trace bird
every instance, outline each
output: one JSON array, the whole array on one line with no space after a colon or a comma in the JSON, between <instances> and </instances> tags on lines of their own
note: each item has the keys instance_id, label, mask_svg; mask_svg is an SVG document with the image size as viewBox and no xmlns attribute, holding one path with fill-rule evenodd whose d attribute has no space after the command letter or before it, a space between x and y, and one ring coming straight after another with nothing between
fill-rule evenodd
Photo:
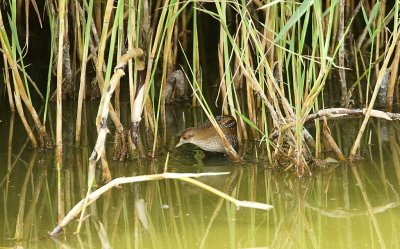
<instances>
[{"instance_id":1,"label":"bird","mask_svg":"<svg viewBox=\"0 0 400 249\"><path fill-rule=\"evenodd\" d=\"M196 145L201 149L205 151L211 152L226 153L226 151L222 140L213 126L211 122L208 120L199 127L191 127L186 129L182 134L176 148L184 144L190 143ZM223 133L234 149L238 146L237 138L237 124L235 118L229 115L220 115L215 118Z\"/></svg>"}]
</instances>

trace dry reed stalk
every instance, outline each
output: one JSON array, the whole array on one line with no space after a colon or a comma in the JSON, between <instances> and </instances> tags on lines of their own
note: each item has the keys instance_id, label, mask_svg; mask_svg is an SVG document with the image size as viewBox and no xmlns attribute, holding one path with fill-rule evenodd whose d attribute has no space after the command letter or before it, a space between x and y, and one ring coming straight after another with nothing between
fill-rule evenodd
<instances>
[{"instance_id":1,"label":"dry reed stalk","mask_svg":"<svg viewBox=\"0 0 400 249\"><path fill-rule=\"evenodd\" d=\"M56 103L57 101L56 122L56 165L58 168L62 166L62 92L63 72L64 40L65 26L66 28L65 17L65 12L66 0L61 0L59 7L59 13L58 38L57 75L57 98Z\"/></svg>"},{"instance_id":2,"label":"dry reed stalk","mask_svg":"<svg viewBox=\"0 0 400 249\"><path fill-rule=\"evenodd\" d=\"M386 2L388 1L382 1L379 5L379 21L381 24L386 23L382 20L385 18L386 12ZM387 39L387 32L386 35L384 30L382 33L381 31L382 36L380 40L381 45L382 44L385 44L385 39ZM396 0L395 3L395 4L399 4ZM379 25L379 24L380 23L376 24ZM385 29L385 28L386 27L382 28Z\"/></svg>"},{"instance_id":3,"label":"dry reed stalk","mask_svg":"<svg viewBox=\"0 0 400 249\"><path fill-rule=\"evenodd\" d=\"M99 39L99 44L97 49L98 55L97 53L96 70L96 74L99 87L101 92L103 91L104 84L103 71L103 67L105 51L105 45L106 47L108 29L109 29L110 20L113 8L113 2L115 2L111 0L107 0L103 19L103 23L100 40ZM98 119L96 123L100 122L99 121Z\"/></svg>"},{"instance_id":4,"label":"dry reed stalk","mask_svg":"<svg viewBox=\"0 0 400 249\"><path fill-rule=\"evenodd\" d=\"M166 41L169 40L170 45L169 43L170 51L167 57L167 75L168 75L174 71L174 66L175 66L178 48L178 37L179 19L178 17L174 18L171 16L171 20L173 18L173 24L170 23L168 28L167 31L167 36ZM175 3L173 10L173 14L175 15L178 13L179 9L179 0L177 0ZM171 32L171 34L168 33Z\"/></svg>"},{"instance_id":5,"label":"dry reed stalk","mask_svg":"<svg viewBox=\"0 0 400 249\"><path fill-rule=\"evenodd\" d=\"M369 104L366 112L365 117L359 131L356 139L352 147L349 156L351 161L353 159L359 146L363 134L369 119L371 115L371 111L375 102L380 86L381 85L392 54L396 45L398 41L400 32L399 33L398 27L395 27L395 33L394 33L392 42L389 48L385 54L386 54L386 56L381 68L377 77L377 81L375 86L374 91Z\"/></svg>"},{"instance_id":6,"label":"dry reed stalk","mask_svg":"<svg viewBox=\"0 0 400 249\"><path fill-rule=\"evenodd\" d=\"M5 54L3 54L4 67L5 79L6 86L7 90L8 97L10 109L11 112L15 112L15 106L14 102L13 97L11 86L9 73L8 66L7 58Z\"/></svg>"},{"instance_id":7,"label":"dry reed stalk","mask_svg":"<svg viewBox=\"0 0 400 249\"><path fill-rule=\"evenodd\" d=\"M225 47L226 45L224 41L224 31L222 27L220 29L220 38L218 48L218 57L219 67L220 85L219 90L221 94L222 102L222 110L223 114L229 114L231 108L229 108L228 100L229 96L228 90L227 79L225 70L226 66L230 62L225 62L225 58L224 54L226 48ZM241 142L241 134L239 128L238 129L237 133L238 137L238 141L240 145ZM231 111L232 116L234 116L235 120L238 120L234 111ZM193 97L197 99L196 95L193 95ZM241 124L242 123L239 124L238 122L238 128ZM194 103L196 102L192 102L192 104ZM195 88L194 91L196 91Z\"/></svg>"},{"instance_id":8,"label":"dry reed stalk","mask_svg":"<svg viewBox=\"0 0 400 249\"><path fill-rule=\"evenodd\" d=\"M243 119L238 117L238 116L235 111L234 113L233 111L232 115L238 122L238 133L237 137L238 139L238 143L240 146L243 142L243 140L248 140L248 136L245 123ZM238 98L237 99L237 95L235 99L236 101L237 111L238 113L242 113L242 112Z\"/></svg>"},{"instance_id":9,"label":"dry reed stalk","mask_svg":"<svg viewBox=\"0 0 400 249\"><path fill-rule=\"evenodd\" d=\"M180 34L178 31L178 35L181 36L181 42L183 51L187 51L187 32L188 34L187 25L187 20L188 10L189 9L185 8L182 13L181 16L181 25Z\"/></svg>"},{"instance_id":10,"label":"dry reed stalk","mask_svg":"<svg viewBox=\"0 0 400 249\"><path fill-rule=\"evenodd\" d=\"M76 28L75 26L75 31L77 38L77 42L76 40L75 45L77 45L77 51L80 63L81 62L83 61L83 50L82 43L83 45L82 32L81 34L82 30L80 19L79 17L81 16L80 13L80 6L79 2L76 2L75 5L75 22Z\"/></svg>"},{"instance_id":11,"label":"dry reed stalk","mask_svg":"<svg viewBox=\"0 0 400 249\"><path fill-rule=\"evenodd\" d=\"M197 82L195 90L197 91L201 91L201 82L199 79L200 68L199 61L199 55L197 26L197 0L194 0L193 5L193 25L192 30L193 34L192 51L192 67L193 73L192 78L192 82ZM197 107L199 104L197 99L193 94L192 99L192 107Z\"/></svg>"},{"instance_id":12,"label":"dry reed stalk","mask_svg":"<svg viewBox=\"0 0 400 249\"><path fill-rule=\"evenodd\" d=\"M255 104L254 95L251 86L248 84L246 84L246 88L247 102L249 119L255 124L257 124L257 120L256 109L257 111ZM257 139L258 137L258 132L253 128L250 129L252 136L253 139Z\"/></svg>"},{"instance_id":13,"label":"dry reed stalk","mask_svg":"<svg viewBox=\"0 0 400 249\"><path fill-rule=\"evenodd\" d=\"M132 49L133 49L134 45L137 41L136 33L136 29L134 29L136 26L136 20L137 16L135 8L135 6L130 6L129 4L128 8L132 8L127 10L129 13L130 22L128 22L128 24L130 28L128 28L127 37L128 47L128 51ZM129 60L128 62L129 82L130 96L131 104L134 99L135 93L133 74L133 64L131 60ZM132 104L131 106L131 113L132 111ZM129 32L130 29L130 33Z\"/></svg>"},{"instance_id":14,"label":"dry reed stalk","mask_svg":"<svg viewBox=\"0 0 400 249\"><path fill-rule=\"evenodd\" d=\"M116 58L118 62L119 61L123 50L125 50L124 41L125 36L124 31L124 19L125 19L124 15L120 15L118 20L115 20L119 22L118 23L117 38L118 36L117 43L118 45L117 50L117 54ZM121 115L120 111L121 107L120 100L120 84L117 84L117 85L114 92L114 106L118 119L120 119L120 115ZM124 5L122 5L121 9L122 7L121 13L124 13ZM119 136L124 136L124 134L119 134ZM128 12L125 12L127 18L127 16Z\"/></svg>"},{"instance_id":15,"label":"dry reed stalk","mask_svg":"<svg viewBox=\"0 0 400 249\"><path fill-rule=\"evenodd\" d=\"M222 39L220 34L220 39L218 47L218 58L219 72L220 84L219 91L221 95L222 107L222 111L224 114L228 114L229 113L228 109L227 100L226 95L227 97L226 88L224 75L223 56L223 44ZM192 100L192 104L193 106L193 102Z\"/></svg>"},{"instance_id":16,"label":"dry reed stalk","mask_svg":"<svg viewBox=\"0 0 400 249\"><path fill-rule=\"evenodd\" d=\"M136 88L139 84L139 76L136 71L134 71L132 60L128 60L128 79L129 85L130 119L130 140L132 141L128 144L135 146L131 149L135 150L137 147L137 143L134 142L133 136L134 132L133 130L137 131L137 127L135 127L134 122L134 104L136 92ZM127 37L128 47L128 51L133 49L135 42L137 45L136 28L136 20L137 16L136 9L134 5L134 1L128 0L129 1L128 5L128 9L130 21L130 23L128 18L128 28ZM134 73L136 73L137 82L134 82Z\"/></svg>"},{"instance_id":17,"label":"dry reed stalk","mask_svg":"<svg viewBox=\"0 0 400 249\"><path fill-rule=\"evenodd\" d=\"M144 92L145 90L144 99L144 110L145 126L147 131L151 131L154 136L154 128L155 126L153 118L154 111L151 103L149 98L147 97L150 89L150 81L153 64L153 59L149 57L146 68L147 70L145 74L144 83ZM150 138L150 136L147 137Z\"/></svg>"},{"instance_id":18,"label":"dry reed stalk","mask_svg":"<svg viewBox=\"0 0 400 249\"><path fill-rule=\"evenodd\" d=\"M243 89L243 77L239 63L240 57L237 53L232 56L234 57L233 66L233 76L232 80L234 84L235 89ZM247 39L246 38L246 27L241 23L243 22L239 22L238 17L237 17L235 21L236 25L236 31L235 38L234 40L237 47L242 47L242 52L246 51L245 45L246 46L247 44L242 42Z\"/></svg>"},{"instance_id":19,"label":"dry reed stalk","mask_svg":"<svg viewBox=\"0 0 400 249\"><path fill-rule=\"evenodd\" d=\"M341 90L341 106L347 108L348 108L350 103L347 90L346 76L345 67L345 42L342 42L339 51L338 60L339 58L339 74ZM346 0L340 0L339 3L339 14L340 18L339 25L339 38L337 39L341 40L344 35L345 18L345 14L344 1Z\"/></svg>"},{"instance_id":20,"label":"dry reed stalk","mask_svg":"<svg viewBox=\"0 0 400 249\"><path fill-rule=\"evenodd\" d=\"M241 59L235 54L234 56L233 71L234 72L232 82L233 80L235 89L243 89L243 76L240 71L239 60ZM238 45L239 47L239 44Z\"/></svg>"},{"instance_id":21,"label":"dry reed stalk","mask_svg":"<svg viewBox=\"0 0 400 249\"><path fill-rule=\"evenodd\" d=\"M387 103L386 107L386 111L391 112L392 110L393 101L393 97L394 91L396 87L396 82L398 74L398 71L400 59L400 39L397 43L394 58L391 65L390 70L391 68L391 73L389 81L389 84L387 92L387 100L386 98Z\"/></svg>"},{"instance_id":22,"label":"dry reed stalk","mask_svg":"<svg viewBox=\"0 0 400 249\"><path fill-rule=\"evenodd\" d=\"M75 136L75 140L76 144L80 144L81 127L82 109L85 92L86 75L86 71L88 56L88 48L89 44L90 34L91 19L88 19L85 30L84 45L82 53L81 63L81 68L80 81L77 106L76 130ZM90 13L93 7L93 0L91 0L89 3L88 13ZM78 3L76 3L78 9L79 8L80 8Z\"/></svg>"},{"instance_id":23,"label":"dry reed stalk","mask_svg":"<svg viewBox=\"0 0 400 249\"><path fill-rule=\"evenodd\" d=\"M326 117L324 117L323 128L323 134L329 145L333 150L338 158L342 161L346 161L346 157L343 154L333 138L332 138L330 129L329 128Z\"/></svg>"},{"instance_id":24,"label":"dry reed stalk","mask_svg":"<svg viewBox=\"0 0 400 249\"><path fill-rule=\"evenodd\" d=\"M377 21L377 26L378 28L381 24L382 25L381 30L381 32L379 32L377 38L380 40L377 40L376 48L376 65L379 65L380 60L379 59L380 55L379 48L382 46L380 45L381 43L383 47L388 41L388 33L386 29L386 22L382 19L385 19L387 5L386 0L380 4L380 9ZM379 70L379 67L377 67L378 71L377 70L377 74ZM396 3L394 4L398 4L397 0Z\"/></svg>"},{"instance_id":25,"label":"dry reed stalk","mask_svg":"<svg viewBox=\"0 0 400 249\"><path fill-rule=\"evenodd\" d=\"M173 70L176 66L178 62L178 56L179 32L179 28L180 24L182 26L185 24L179 23L180 19L178 17L177 20L175 22L174 32L173 39L173 44L176 46L173 46L173 50L172 54L171 63L170 68L171 66L171 73ZM185 49L184 51L186 51ZM179 5L178 6L179 8Z\"/></svg>"},{"instance_id":26,"label":"dry reed stalk","mask_svg":"<svg viewBox=\"0 0 400 249\"><path fill-rule=\"evenodd\" d=\"M25 18L25 40L28 48L29 40L29 31L30 33L29 24L29 13L30 13L29 9L30 1L26 0L25 0L25 4L24 2L25 8L25 12L24 10ZM22 16L22 11L19 11L20 15L18 16ZM21 20L21 17L18 18ZM22 2L21 0L20 3Z\"/></svg>"}]
</instances>

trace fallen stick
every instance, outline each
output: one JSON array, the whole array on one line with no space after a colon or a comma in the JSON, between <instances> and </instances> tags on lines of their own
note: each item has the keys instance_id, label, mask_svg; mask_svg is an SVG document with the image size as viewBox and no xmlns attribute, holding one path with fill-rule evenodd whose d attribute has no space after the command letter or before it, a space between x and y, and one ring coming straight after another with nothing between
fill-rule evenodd
<instances>
[{"instance_id":1,"label":"fallen stick","mask_svg":"<svg viewBox=\"0 0 400 249\"><path fill-rule=\"evenodd\" d=\"M366 108L360 109L335 108L331 108L327 109L324 109L317 112L309 115L305 118L305 122L319 118L325 117L329 119L333 119L342 118L353 116L361 116L365 115L366 111ZM384 112L385 111L376 110L372 109L370 114L371 116L376 118L380 118L392 121L393 120L400 120L400 114L398 113Z\"/></svg>"},{"instance_id":2,"label":"fallen stick","mask_svg":"<svg viewBox=\"0 0 400 249\"><path fill-rule=\"evenodd\" d=\"M64 218L49 234L49 236L54 236L57 234L73 220L77 217L83 208L84 204L89 205L97 199L104 193L114 187L122 184L133 183L155 180L166 179L176 179L184 181L200 187L233 203L237 206L238 210L241 207L247 207L260 209L264 210L268 210L274 208L271 205L257 202L247 201L241 201L234 198L229 195L203 183L194 179L190 177L213 176L229 174L229 172L219 172L197 173L172 173L166 172L166 173L147 175L128 177L122 177L111 180L110 182L89 194L86 198L78 202L68 213Z\"/></svg>"}]
</instances>

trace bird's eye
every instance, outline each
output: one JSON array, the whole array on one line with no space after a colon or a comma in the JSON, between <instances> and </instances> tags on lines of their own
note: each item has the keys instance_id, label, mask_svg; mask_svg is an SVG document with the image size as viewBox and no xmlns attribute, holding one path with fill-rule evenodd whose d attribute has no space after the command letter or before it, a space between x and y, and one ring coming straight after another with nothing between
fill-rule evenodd
<instances>
[{"instance_id":1,"label":"bird's eye","mask_svg":"<svg viewBox=\"0 0 400 249\"><path fill-rule=\"evenodd\" d=\"M187 140L194 136L194 134L192 133L188 133L182 136L183 141L184 140Z\"/></svg>"}]
</instances>

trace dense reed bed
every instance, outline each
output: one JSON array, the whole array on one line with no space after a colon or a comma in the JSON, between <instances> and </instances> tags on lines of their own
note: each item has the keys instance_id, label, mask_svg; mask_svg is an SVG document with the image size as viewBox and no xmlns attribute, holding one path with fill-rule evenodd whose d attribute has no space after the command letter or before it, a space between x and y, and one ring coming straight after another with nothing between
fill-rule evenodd
<instances>
[{"instance_id":1,"label":"dense reed bed","mask_svg":"<svg viewBox=\"0 0 400 249\"><path fill-rule=\"evenodd\" d=\"M54 146L56 150L56 166L62 167L62 136L65 129L62 125L63 100L70 98L75 99L77 107L74 133L76 146L81 143L82 107L88 97L101 99L96 121L98 131L108 122L102 115L106 109L114 126L114 159L123 160L130 157L147 156L156 157L158 149L167 143L166 106L175 104L180 101L202 109L224 139L214 118L218 114L230 114L237 120L239 145L248 140L256 140L265 145L266 157L276 167L295 169L298 175L302 175L318 164L316 159L323 157L323 152L331 149L340 160L355 160L366 127L371 116L394 120L398 116L374 110L380 108L391 113L398 103L398 69L400 54L399 29L399 1L308 0L302 1L181 1L177 0L157 1L140 0L112 1L48 1L43 2L14 0L0 10L1 45L4 61L3 70L8 106L3 101L0 105L3 110L17 111L33 146L43 149ZM50 46L48 50L48 83L39 88L32 80L24 62L29 58L32 26L47 28L48 34L36 43L46 39ZM365 116L350 151L344 155L332 138L327 119L360 114ZM113 67L118 72L118 63L124 55L134 49L142 49L144 65L139 68L137 62L127 60L126 79L112 87L114 92L109 93ZM128 84L131 114L129 125L121 123L120 101L121 95L120 84ZM57 109L56 130L54 137L49 135L47 120L50 100L55 101ZM226 151L235 162L241 159L238 153L225 141ZM98 155L103 167L107 169L107 163L103 155ZM41 96L42 102L32 102L32 95ZM140 136L140 128L146 131L146 139ZM39 117L38 108L44 104L44 111ZM210 97L208 91L219 92Z\"/></svg>"}]
</instances>

